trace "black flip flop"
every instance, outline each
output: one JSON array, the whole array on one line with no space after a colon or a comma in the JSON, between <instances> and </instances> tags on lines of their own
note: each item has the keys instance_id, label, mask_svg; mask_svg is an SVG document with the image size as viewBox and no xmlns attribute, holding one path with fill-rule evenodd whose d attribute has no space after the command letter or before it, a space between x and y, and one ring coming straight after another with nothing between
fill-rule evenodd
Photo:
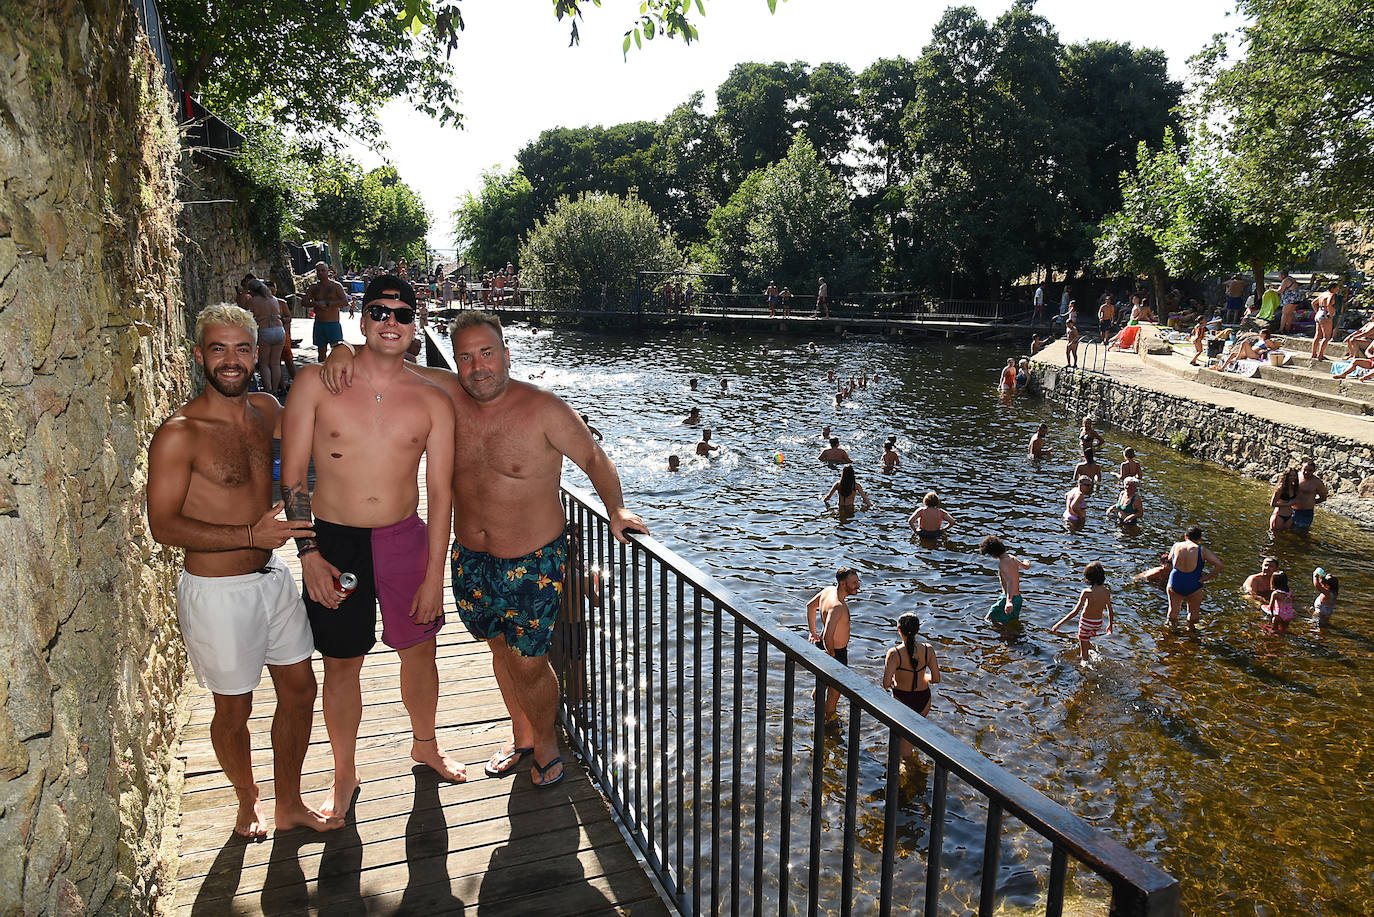
<instances>
[{"instance_id":1,"label":"black flip flop","mask_svg":"<svg viewBox=\"0 0 1374 917\"><path fill-rule=\"evenodd\" d=\"M484 767L484 772L487 776L496 778L510 776L514 774L519 763L527 756L533 754L533 748L523 747L514 749L499 756L500 767L493 767L490 760Z\"/></svg>"},{"instance_id":2,"label":"black flip flop","mask_svg":"<svg viewBox=\"0 0 1374 917\"><path fill-rule=\"evenodd\" d=\"M558 776L550 780L544 779L548 771L552 769L557 765L561 765L562 761L561 756L557 756L545 765L540 765L536 758L533 762L532 772L538 772L541 778L542 782L533 785L539 788L546 788L554 785L560 782L566 773L565 769L560 771Z\"/></svg>"}]
</instances>

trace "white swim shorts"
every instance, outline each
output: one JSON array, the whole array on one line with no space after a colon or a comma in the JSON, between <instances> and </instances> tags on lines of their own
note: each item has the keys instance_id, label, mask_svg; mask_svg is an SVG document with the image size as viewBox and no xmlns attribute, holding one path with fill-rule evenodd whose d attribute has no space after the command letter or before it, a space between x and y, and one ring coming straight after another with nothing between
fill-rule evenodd
<instances>
[{"instance_id":1,"label":"white swim shorts","mask_svg":"<svg viewBox=\"0 0 1374 917\"><path fill-rule=\"evenodd\" d=\"M199 682L216 694L234 695L250 693L261 683L263 664L288 665L310 658L313 651L313 638L298 588L286 565L273 554L263 572L221 577L203 577L183 571L178 582L177 597L178 616L186 649Z\"/></svg>"}]
</instances>

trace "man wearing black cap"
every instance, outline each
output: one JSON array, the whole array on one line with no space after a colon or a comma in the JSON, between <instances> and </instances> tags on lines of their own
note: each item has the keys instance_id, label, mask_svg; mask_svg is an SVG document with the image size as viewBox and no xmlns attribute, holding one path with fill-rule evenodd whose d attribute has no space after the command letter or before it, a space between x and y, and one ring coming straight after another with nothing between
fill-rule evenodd
<instances>
[{"instance_id":1,"label":"man wearing black cap","mask_svg":"<svg viewBox=\"0 0 1374 917\"><path fill-rule=\"evenodd\" d=\"M324 716L334 756L334 784L320 811L345 816L359 784L354 752L362 711L359 675L365 656L374 646L378 604L381 610L383 642L400 655L402 696L413 724L411 756L453 782L465 779L464 768L442 753L435 731L438 683L434 640L443 624L442 593L451 521L454 415L451 400L405 364L404 355L415 334L415 295L400 277L384 275L371 280L364 295L361 327L367 343L356 354L355 373L360 384L335 397L325 390L318 365L304 368L298 375L283 422L281 481L288 520L314 519L315 538L297 539L314 646L324 656ZM421 456L426 456L426 484L430 525L418 518L418 472ZM312 455L317 475L313 494L306 489L307 468ZM354 574L353 588L340 580L344 573Z\"/></svg>"}]
</instances>

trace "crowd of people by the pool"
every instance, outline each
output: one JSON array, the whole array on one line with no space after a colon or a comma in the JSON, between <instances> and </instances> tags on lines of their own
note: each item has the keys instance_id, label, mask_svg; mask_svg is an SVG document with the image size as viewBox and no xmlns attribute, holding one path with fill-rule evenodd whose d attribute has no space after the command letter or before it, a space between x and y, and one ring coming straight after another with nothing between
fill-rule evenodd
<instances>
[{"instance_id":1,"label":"crowd of people by the pool","mask_svg":"<svg viewBox=\"0 0 1374 917\"><path fill-rule=\"evenodd\" d=\"M1043 284L1033 294L1032 324L1050 326L1050 338L1034 337L1030 348L1033 356L1062 328L1066 366L1079 366L1079 345L1090 328L1090 339L1111 349L1128 350L1136 347L1141 326L1160 325L1181 344L1194 348L1190 365L1225 371L1244 361L1265 361L1274 353L1293 355L1303 352L1313 361L1327 361L1332 378L1374 381L1374 315L1354 328L1356 312L1352 308L1357 292L1348 278L1313 274L1305 285L1284 269L1273 282L1266 282L1256 297L1250 280L1235 274L1223 283L1219 301L1208 307L1201 295L1187 296L1174 286L1155 309L1145 289L1100 292L1087 322L1082 317L1070 284L1062 288L1059 313L1047 317ZM1327 358L1328 346L1342 340L1347 351L1341 359ZM1015 381L1019 371L1001 381L1008 391L1025 387Z\"/></svg>"}]
</instances>

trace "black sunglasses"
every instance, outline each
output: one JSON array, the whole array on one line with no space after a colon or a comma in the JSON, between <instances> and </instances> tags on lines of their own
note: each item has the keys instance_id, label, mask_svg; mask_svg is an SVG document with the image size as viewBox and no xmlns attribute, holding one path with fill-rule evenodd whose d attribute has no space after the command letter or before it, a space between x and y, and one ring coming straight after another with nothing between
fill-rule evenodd
<instances>
[{"instance_id":1,"label":"black sunglasses","mask_svg":"<svg viewBox=\"0 0 1374 917\"><path fill-rule=\"evenodd\" d=\"M383 322L389 316L394 314L396 320L399 324L408 325L414 321L415 310L408 307L398 307L394 308L373 304L365 308L370 319L376 322Z\"/></svg>"}]
</instances>

